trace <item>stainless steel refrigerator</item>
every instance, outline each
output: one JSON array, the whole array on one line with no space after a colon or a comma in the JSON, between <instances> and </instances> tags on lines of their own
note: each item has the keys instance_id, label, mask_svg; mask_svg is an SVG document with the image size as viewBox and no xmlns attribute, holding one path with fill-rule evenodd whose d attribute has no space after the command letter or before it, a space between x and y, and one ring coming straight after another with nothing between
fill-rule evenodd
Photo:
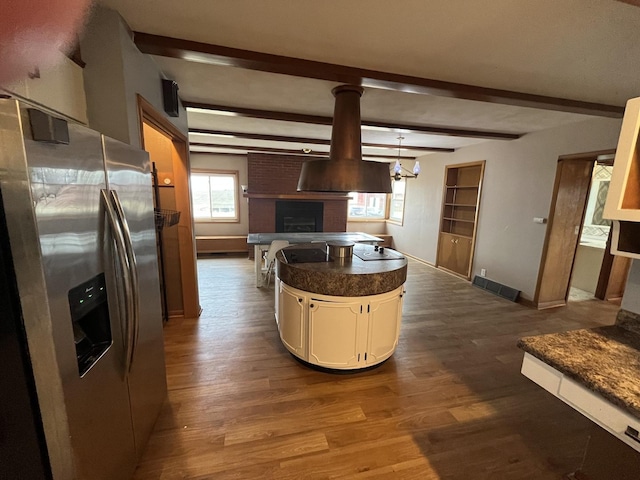
<instances>
[{"instance_id":1,"label":"stainless steel refrigerator","mask_svg":"<svg viewBox=\"0 0 640 480\"><path fill-rule=\"evenodd\" d=\"M150 160L147 153L78 125L71 124L9 98L0 101L0 192L3 204L7 238L0 239L10 252L15 276L10 282L16 286L15 298L35 385L32 399L44 432L46 455L54 479L120 480L130 478L147 442L167 393ZM4 370L0 375L12 375Z\"/></svg>"}]
</instances>

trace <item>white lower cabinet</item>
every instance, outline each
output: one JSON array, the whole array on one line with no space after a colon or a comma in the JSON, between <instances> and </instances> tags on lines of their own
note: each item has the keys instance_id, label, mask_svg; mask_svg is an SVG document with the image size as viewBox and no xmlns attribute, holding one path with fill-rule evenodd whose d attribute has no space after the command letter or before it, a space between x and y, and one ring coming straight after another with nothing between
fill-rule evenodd
<instances>
[{"instance_id":1,"label":"white lower cabinet","mask_svg":"<svg viewBox=\"0 0 640 480\"><path fill-rule=\"evenodd\" d=\"M366 339L367 318L361 311L363 306L358 302L335 303L312 298L309 305L309 362L323 367L339 369L352 368L357 368L364 354Z\"/></svg>"},{"instance_id":2,"label":"white lower cabinet","mask_svg":"<svg viewBox=\"0 0 640 480\"><path fill-rule=\"evenodd\" d=\"M307 349L306 334L304 297L298 294L285 284L280 281L278 287L279 294L277 319L281 340L286 348L295 355L301 358L305 358Z\"/></svg>"},{"instance_id":3,"label":"white lower cabinet","mask_svg":"<svg viewBox=\"0 0 640 480\"><path fill-rule=\"evenodd\" d=\"M636 450L640 452L640 438L638 434L640 430L640 420L634 417L608 401L600 395L567 377L557 370L528 353L525 352L521 372L530 379L616 437Z\"/></svg>"},{"instance_id":4,"label":"white lower cabinet","mask_svg":"<svg viewBox=\"0 0 640 480\"><path fill-rule=\"evenodd\" d=\"M314 294L293 288L279 281L277 285L278 296L276 316L281 339L284 345L290 352L309 363L331 369L357 369L381 363L392 355L397 345L400 329L402 309L403 286L391 292L363 297L340 297Z\"/></svg>"}]
</instances>

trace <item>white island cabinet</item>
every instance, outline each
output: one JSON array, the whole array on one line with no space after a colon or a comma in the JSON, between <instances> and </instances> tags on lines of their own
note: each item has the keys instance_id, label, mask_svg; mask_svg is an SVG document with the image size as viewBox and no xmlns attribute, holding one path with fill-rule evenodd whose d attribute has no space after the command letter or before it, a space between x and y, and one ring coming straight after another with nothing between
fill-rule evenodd
<instances>
[{"instance_id":1,"label":"white island cabinet","mask_svg":"<svg viewBox=\"0 0 640 480\"><path fill-rule=\"evenodd\" d=\"M310 364L330 369L347 370L364 368L376 365L389 358L395 350L398 343L401 322L403 285L390 292L360 297L343 297L317 294L303 291L292 287L278 280L276 285L278 296L276 316L279 332L283 344L292 354Z\"/></svg>"}]
</instances>

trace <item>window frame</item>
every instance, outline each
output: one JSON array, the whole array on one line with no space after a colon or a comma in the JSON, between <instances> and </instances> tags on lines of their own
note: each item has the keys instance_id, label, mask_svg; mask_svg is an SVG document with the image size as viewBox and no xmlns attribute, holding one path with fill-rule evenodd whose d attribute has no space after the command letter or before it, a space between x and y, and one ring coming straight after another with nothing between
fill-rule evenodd
<instances>
[{"instance_id":1,"label":"window frame","mask_svg":"<svg viewBox=\"0 0 640 480\"><path fill-rule=\"evenodd\" d=\"M347 203L347 222L385 222L388 218L389 198L389 194L385 194L362 192L348 192L349 200ZM384 209L383 216L379 217L355 216L349 216L350 208L350 202L353 194L372 195L385 195L384 204ZM365 213L366 211L366 199L365 201Z\"/></svg>"},{"instance_id":2,"label":"window frame","mask_svg":"<svg viewBox=\"0 0 640 480\"><path fill-rule=\"evenodd\" d=\"M392 191L394 186L400 182L404 182L404 192L402 202L402 206L400 219L395 218L391 218L391 203L393 199L394 192L388 195L387 220L387 222L398 225L403 225L405 211L406 201L407 181L405 177L400 180L392 180Z\"/></svg>"},{"instance_id":3,"label":"window frame","mask_svg":"<svg viewBox=\"0 0 640 480\"><path fill-rule=\"evenodd\" d=\"M240 219L239 178L239 170L207 169L197 168L191 170L189 174L190 185L191 201L193 212L193 217L194 223L240 223ZM235 217L220 217L198 218L195 214L195 206L193 202L193 189L191 180L193 175L200 176L205 176L209 177L214 176L224 176L233 177L234 183L234 199Z\"/></svg>"}]
</instances>

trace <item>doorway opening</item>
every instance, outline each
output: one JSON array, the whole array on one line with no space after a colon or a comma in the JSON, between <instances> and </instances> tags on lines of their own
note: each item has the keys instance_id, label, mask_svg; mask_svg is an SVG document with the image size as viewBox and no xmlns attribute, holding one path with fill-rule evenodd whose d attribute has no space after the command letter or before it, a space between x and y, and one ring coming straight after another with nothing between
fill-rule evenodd
<instances>
[{"instance_id":1,"label":"doorway opening","mask_svg":"<svg viewBox=\"0 0 640 480\"><path fill-rule=\"evenodd\" d=\"M606 197L615 152L611 150L564 156L559 157L548 227L534 302L539 309L566 305L567 301L581 301L597 299L620 302L622 296L630 263L627 258L611 256L610 251L610 222L602 218L602 211Z\"/></svg>"},{"instance_id":2,"label":"doorway opening","mask_svg":"<svg viewBox=\"0 0 640 480\"><path fill-rule=\"evenodd\" d=\"M181 132L146 100L138 94L138 105L142 148L148 152L153 166L156 192L154 200L157 211L169 211L180 212L178 223L170 228L156 229L161 286L164 299L163 304L163 316L165 320L172 318L197 318L201 312L199 302L191 196L189 185L189 171L188 142L186 136Z\"/></svg>"}]
</instances>

